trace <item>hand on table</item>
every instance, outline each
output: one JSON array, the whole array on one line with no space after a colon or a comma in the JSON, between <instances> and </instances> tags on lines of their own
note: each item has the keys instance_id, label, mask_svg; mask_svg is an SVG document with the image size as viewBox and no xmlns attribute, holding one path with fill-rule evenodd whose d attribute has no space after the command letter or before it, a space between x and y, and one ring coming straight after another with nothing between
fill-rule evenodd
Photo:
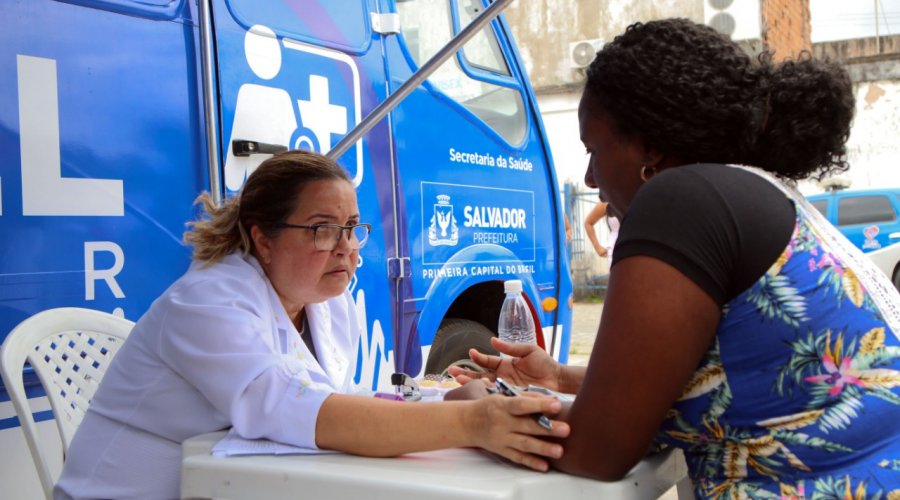
<instances>
[{"instance_id":1,"label":"hand on table","mask_svg":"<svg viewBox=\"0 0 900 500\"><path fill-rule=\"evenodd\" d=\"M561 445L546 438L566 438L569 434L570 428L566 422L552 420L552 429L548 430L538 424L535 418L535 414L556 415L561 409L561 403L554 398L535 394L525 397L508 397L497 394L481 398L474 403L467 422L472 442L477 443L479 447L499 455L511 461L539 471L548 471L549 463L545 457L557 459L563 455L563 449ZM477 381L466 385L481 385Z\"/></svg>"}]
</instances>

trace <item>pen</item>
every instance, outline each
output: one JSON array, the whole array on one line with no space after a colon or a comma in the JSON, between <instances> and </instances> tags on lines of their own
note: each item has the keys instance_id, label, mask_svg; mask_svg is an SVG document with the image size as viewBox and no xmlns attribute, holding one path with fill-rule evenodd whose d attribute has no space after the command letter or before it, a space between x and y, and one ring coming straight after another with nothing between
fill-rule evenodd
<instances>
[{"instance_id":1,"label":"pen","mask_svg":"<svg viewBox=\"0 0 900 500\"><path fill-rule=\"evenodd\" d=\"M495 381L495 385L498 391L505 396L514 397L520 396L519 394L512 386L508 384L501 378L497 377ZM542 414L534 414L534 417L538 424L548 430L552 430L552 423L548 417Z\"/></svg>"}]
</instances>

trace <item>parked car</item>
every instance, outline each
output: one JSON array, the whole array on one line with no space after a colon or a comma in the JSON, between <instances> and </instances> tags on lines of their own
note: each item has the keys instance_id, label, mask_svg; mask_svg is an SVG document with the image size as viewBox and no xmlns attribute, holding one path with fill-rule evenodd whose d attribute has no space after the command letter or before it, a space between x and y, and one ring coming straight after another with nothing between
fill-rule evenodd
<instances>
[{"instance_id":1,"label":"parked car","mask_svg":"<svg viewBox=\"0 0 900 500\"><path fill-rule=\"evenodd\" d=\"M838 189L825 193L807 196L810 203L824 215L850 241L870 257L892 280L894 286L900 290L900 189L845 190Z\"/></svg>"}]
</instances>

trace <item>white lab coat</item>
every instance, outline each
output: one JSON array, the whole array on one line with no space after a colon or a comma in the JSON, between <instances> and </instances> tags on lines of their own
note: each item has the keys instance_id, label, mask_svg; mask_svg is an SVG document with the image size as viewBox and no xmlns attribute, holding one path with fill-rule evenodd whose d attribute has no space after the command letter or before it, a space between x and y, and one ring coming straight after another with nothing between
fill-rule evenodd
<instances>
[{"instance_id":1,"label":"white lab coat","mask_svg":"<svg viewBox=\"0 0 900 500\"><path fill-rule=\"evenodd\" d=\"M72 442L56 492L58 498L174 498L179 497L181 442L194 435L233 427L245 438L266 438L303 447L316 448L315 429L319 407L332 392L355 393L352 380L357 362L360 330L352 298L348 292L319 304L307 304L306 311L319 361L313 357L284 310L272 286L255 257L232 254L206 269L195 265L158 298L140 320L110 366Z\"/></svg>"}]
</instances>

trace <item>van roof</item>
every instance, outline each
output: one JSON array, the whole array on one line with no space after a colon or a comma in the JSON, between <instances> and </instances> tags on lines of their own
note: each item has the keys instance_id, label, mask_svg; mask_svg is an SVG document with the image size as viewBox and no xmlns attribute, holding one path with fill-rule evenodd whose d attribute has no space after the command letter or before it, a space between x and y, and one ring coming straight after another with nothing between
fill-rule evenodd
<instances>
[{"instance_id":1,"label":"van roof","mask_svg":"<svg viewBox=\"0 0 900 500\"><path fill-rule=\"evenodd\" d=\"M846 189L814 194L806 196L807 199L812 200L824 199L834 197L870 195L880 195L889 194L900 195L900 188L875 188L873 189Z\"/></svg>"}]
</instances>

